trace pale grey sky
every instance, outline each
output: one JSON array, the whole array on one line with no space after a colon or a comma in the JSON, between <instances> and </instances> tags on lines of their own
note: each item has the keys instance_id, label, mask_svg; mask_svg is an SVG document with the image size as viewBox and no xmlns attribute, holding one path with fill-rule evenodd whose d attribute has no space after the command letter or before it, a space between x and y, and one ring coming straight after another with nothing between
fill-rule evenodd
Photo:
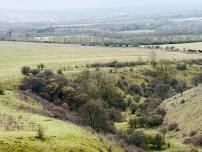
<instances>
[{"instance_id":1,"label":"pale grey sky","mask_svg":"<svg viewBox=\"0 0 202 152\"><path fill-rule=\"evenodd\" d=\"M50 10L55 9L53 10L70 9L88 9L109 8L126 8L128 7L133 8L143 7L141 8L155 7L153 6L160 7L171 7L175 4L175 7L193 7L197 6L202 5L202 0L0 0L0 8L18 9L29 10Z\"/></svg>"}]
</instances>

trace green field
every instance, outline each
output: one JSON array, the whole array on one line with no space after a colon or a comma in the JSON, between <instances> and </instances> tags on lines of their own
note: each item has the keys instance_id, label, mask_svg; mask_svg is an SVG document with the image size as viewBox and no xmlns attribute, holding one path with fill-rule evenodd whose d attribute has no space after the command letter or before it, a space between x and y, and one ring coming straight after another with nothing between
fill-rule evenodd
<instances>
[{"instance_id":1,"label":"green field","mask_svg":"<svg viewBox=\"0 0 202 152\"><path fill-rule=\"evenodd\" d=\"M57 69L61 67L69 67L77 65L84 65L87 63L101 62L105 62L117 60L122 61L133 61L142 59L143 60L150 60L150 56L153 51L148 49L140 48L122 48L100 47L92 47L76 45L54 44L33 43L13 42L0 42L0 67L1 65L0 74L0 81L18 79L20 75L20 71L21 67L25 65L30 66L35 66L40 63L45 64L48 68ZM196 54L189 54L177 52L168 52L161 50L156 51L158 59L168 59L172 60L174 59L178 60L187 59L195 59L202 58L202 55Z\"/></svg>"}]
</instances>

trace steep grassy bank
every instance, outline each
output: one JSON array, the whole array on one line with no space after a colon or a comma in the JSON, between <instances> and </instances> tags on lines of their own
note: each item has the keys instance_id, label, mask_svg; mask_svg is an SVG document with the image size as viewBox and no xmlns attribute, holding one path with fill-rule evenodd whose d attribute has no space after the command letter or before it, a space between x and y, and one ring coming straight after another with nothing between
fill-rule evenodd
<instances>
[{"instance_id":1,"label":"steep grassy bank","mask_svg":"<svg viewBox=\"0 0 202 152\"><path fill-rule=\"evenodd\" d=\"M0 151L7 152L17 152L21 151L28 152L30 151L35 152L46 151L51 152L82 151L87 152L91 151L93 152L102 151L106 152L109 150L116 152L124 151L120 148L119 148L105 139L91 133L71 123L66 122L55 119L49 118L41 115L28 112L24 111L24 106L31 111L39 112L43 110L42 105L33 100L20 98L17 94L11 91L5 91L5 94L0 96ZM39 126L43 128L45 139L43 140L36 138Z\"/></svg>"}]
</instances>

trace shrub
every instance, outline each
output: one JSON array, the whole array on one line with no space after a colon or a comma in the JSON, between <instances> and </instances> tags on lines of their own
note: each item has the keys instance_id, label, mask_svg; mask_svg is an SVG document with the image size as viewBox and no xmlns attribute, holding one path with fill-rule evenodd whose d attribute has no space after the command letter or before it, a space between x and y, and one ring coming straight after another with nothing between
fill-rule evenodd
<instances>
[{"instance_id":1,"label":"shrub","mask_svg":"<svg viewBox=\"0 0 202 152\"><path fill-rule=\"evenodd\" d=\"M153 127L160 126L163 122L163 117L161 115L153 114L146 117L146 122L145 122L148 127Z\"/></svg>"},{"instance_id":2,"label":"shrub","mask_svg":"<svg viewBox=\"0 0 202 152\"><path fill-rule=\"evenodd\" d=\"M170 125L169 123L168 130L171 131L178 130L178 124L176 123L171 123Z\"/></svg>"},{"instance_id":3,"label":"shrub","mask_svg":"<svg viewBox=\"0 0 202 152\"><path fill-rule=\"evenodd\" d=\"M37 65L37 68L41 70L43 70L45 67L45 65L41 63Z\"/></svg>"},{"instance_id":4,"label":"shrub","mask_svg":"<svg viewBox=\"0 0 202 152\"><path fill-rule=\"evenodd\" d=\"M167 132L168 132L168 129L166 127L162 127L161 129L160 127L160 132L162 135L164 139L165 140Z\"/></svg>"},{"instance_id":5,"label":"shrub","mask_svg":"<svg viewBox=\"0 0 202 152\"><path fill-rule=\"evenodd\" d=\"M193 77L192 82L195 86L198 86L199 83L202 83L202 73L201 73L197 74L197 75Z\"/></svg>"},{"instance_id":6,"label":"shrub","mask_svg":"<svg viewBox=\"0 0 202 152\"><path fill-rule=\"evenodd\" d=\"M198 76L199 82L202 83L202 73L199 73Z\"/></svg>"},{"instance_id":7,"label":"shrub","mask_svg":"<svg viewBox=\"0 0 202 152\"><path fill-rule=\"evenodd\" d=\"M25 77L22 82L21 89L25 90L29 90L29 88L32 92L39 93L43 90L42 89L44 86L45 85L43 81L36 77L28 77L30 78Z\"/></svg>"},{"instance_id":8,"label":"shrub","mask_svg":"<svg viewBox=\"0 0 202 152\"><path fill-rule=\"evenodd\" d=\"M153 146L157 149L160 150L165 143L165 141L163 137L159 134L155 135L155 136L152 142Z\"/></svg>"},{"instance_id":9,"label":"shrub","mask_svg":"<svg viewBox=\"0 0 202 152\"><path fill-rule=\"evenodd\" d=\"M113 73L113 69L110 69L109 72L112 73Z\"/></svg>"},{"instance_id":10,"label":"shrub","mask_svg":"<svg viewBox=\"0 0 202 152\"><path fill-rule=\"evenodd\" d=\"M128 67L132 67L138 65L144 65L147 63L142 61L140 62L141 61L134 62L130 61L132 62L125 62L111 61L113 62L103 63L94 63L90 65L90 66L94 68L99 67L108 67L115 68Z\"/></svg>"},{"instance_id":11,"label":"shrub","mask_svg":"<svg viewBox=\"0 0 202 152\"><path fill-rule=\"evenodd\" d=\"M72 110L76 110L88 100L85 94L81 92L78 91L80 90L76 90L74 89L80 87L80 85L79 84L71 83L61 75L57 75L53 73L53 72L49 70L46 70L35 76L32 76L26 77L22 80L20 88L24 90L30 90L35 93L44 98L58 105L62 105L63 103L67 103L71 111Z\"/></svg>"},{"instance_id":12,"label":"shrub","mask_svg":"<svg viewBox=\"0 0 202 152\"><path fill-rule=\"evenodd\" d=\"M160 115L164 117L166 114L166 110L163 108L158 107L156 110L156 114Z\"/></svg>"},{"instance_id":13,"label":"shrub","mask_svg":"<svg viewBox=\"0 0 202 152\"><path fill-rule=\"evenodd\" d=\"M164 99L167 97L168 97L170 88L168 84L157 84L155 88L154 89L154 93L163 100Z\"/></svg>"},{"instance_id":14,"label":"shrub","mask_svg":"<svg viewBox=\"0 0 202 152\"><path fill-rule=\"evenodd\" d=\"M189 151L192 152L200 152L195 148L193 148Z\"/></svg>"},{"instance_id":15,"label":"shrub","mask_svg":"<svg viewBox=\"0 0 202 152\"><path fill-rule=\"evenodd\" d=\"M21 73L26 76L29 76L31 69L31 68L27 66L23 66L21 69Z\"/></svg>"},{"instance_id":16,"label":"shrub","mask_svg":"<svg viewBox=\"0 0 202 152\"><path fill-rule=\"evenodd\" d=\"M144 143L144 135L142 131L135 130L135 131L130 132L129 135L126 136L126 142L131 145L135 145L139 147L143 147Z\"/></svg>"},{"instance_id":17,"label":"shrub","mask_svg":"<svg viewBox=\"0 0 202 152\"><path fill-rule=\"evenodd\" d=\"M99 71L100 71L100 67L98 67L94 70Z\"/></svg>"},{"instance_id":18,"label":"shrub","mask_svg":"<svg viewBox=\"0 0 202 152\"><path fill-rule=\"evenodd\" d=\"M89 97L89 98L94 99L102 99L103 101L106 105L106 107L114 107L120 110L122 110L126 108L126 103L125 99L120 90L116 84L116 82L111 76L107 75L106 74L99 71L92 72L88 71L84 71L79 75L78 75L76 79L73 81L81 85Z\"/></svg>"},{"instance_id":19,"label":"shrub","mask_svg":"<svg viewBox=\"0 0 202 152\"><path fill-rule=\"evenodd\" d=\"M159 104L160 106L161 101L158 97L148 97L143 103L139 104L139 107L143 112L148 113L154 113L155 110L156 112L156 108L158 108Z\"/></svg>"},{"instance_id":20,"label":"shrub","mask_svg":"<svg viewBox=\"0 0 202 152\"><path fill-rule=\"evenodd\" d=\"M44 70L41 74L40 72L40 77L47 77L54 76L54 72L53 74L52 70L46 69L48 70Z\"/></svg>"},{"instance_id":21,"label":"shrub","mask_svg":"<svg viewBox=\"0 0 202 152\"><path fill-rule=\"evenodd\" d=\"M66 85L62 87L62 90L63 98L67 98L72 97L76 94L76 91L73 87Z\"/></svg>"},{"instance_id":22,"label":"shrub","mask_svg":"<svg viewBox=\"0 0 202 152\"><path fill-rule=\"evenodd\" d=\"M202 146L202 134L199 134L197 137L197 144L198 146Z\"/></svg>"},{"instance_id":23,"label":"shrub","mask_svg":"<svg viewBox=\"0 0 202 152\"><path fill-rule=\"evenodd\" d=\"M143 128L142 127L144 126L145 122L145 118L141 116L142 117L138 117L132 118L129 120L129 125L131 129Z\"/></svg>"},{"instance_id":24,"label":"shrub","mask_svg":"<svg viewBox=\"0 0 202 152\"><path fill-rule=\"evenodd\" d=\"M86 68L90 68L90 64L86 64Z\"/></svg>"},{"instance_id":25,"label":"shrub","mask_svg":"<svg viewBox=\"0 0 202 152\"><path fill-rule=\"evenodd\" d=\"M134 102L139 103L142 97L143 96L138 95L134 95L133 98Z\"/></svg>"},{"instance_id":26,"label":"shrub","mask_svg":"<svg viewBox=\"0 0 202 152\"><path fill-rule=\"evenodd\" d=\"M170 85L173 87L177 85L178 84L178 80L174 79L173 78L170 82Z\"/></svg>"},{"instance_id":27,"label":"shrub","mask_svg":"<svg viewBox=\"0 0 202 152\"><path fill-rule=\"evenodd\" d=\"M133 84L134 85L130 85L129 90L130 93L134 95L137 94L141 96L142 94L143 96L143 88L142 90L141 86Z\"/></svg>"},{"instance_id":28,"label":"shrub","mask_svg":"<svg viewBox=\"0 0 202 152\"><path fill-rule=\"evenodd\" d=\"M181 62L177 64L176 67L178 70L186 70L187 68L187 64L185 62Z\"/></svg>"},{"instance_id":29,"label":"shrub","mask_svg":"<svg viewBox=\"0 0 202 152\"><path fill-rule=\"evenodd\" d=\"M144 137L145 143L148 148L156 149L157 150L161 150L162 146L165 144L165 140L162 135L158 134L154 135L155 136L150 135L146 135L145 133Z\"/></svg>"},{"instance_id":30,"label":"shrub","mask_svg":"<svg viewBox=\"0 0 202 152\"><path fill-rule=\"evenodd\" d=\"M77 65L75 65L75 68L79 68L79 66Z\"/></svg>"},{"instance_id":31,"label":"shrub","mask_svg":"<svg viewBox=\"0 0 202 152\"><path fill-rule=\"evenodd\" d=\"M36 75L40 73L40 70L38 69L31 69L30 72L32 75Z\"/></svg>"},{"instance_id":32,"label":"shrub","mask_svg":"<svg viewBox=\"0 0 202 152\"><path fill-rule=\"evenodd\" d=\"M192 84L195 85L196 88L200 82L200 80L197 74L196 76L194 76L192 80Z\"/></svg>"},{"instance_id":33,"label":"shrub","mask_svg":"<svg viewBox=\"0 0 202 152\"><path fill-rule=\"evenodd\" d=\"M107 146L107 152L112 152L112 148L111 144L108 148Z\"/></svg>"},{"instance_id":34,"label":"shrub","mask_svg":"<svg viewBox=\"0 0 202 152\"><path fill-rule=\"evenodd\" d=\"M198 51L194 49L188 49L187 51L192 53L196 53Z\"/></svg>"},{"instance_id":35,"label":"shrub","mask_svg":"<svg viewBox=\"0 0 202 152\"><path fill-rule=\"evenodd\" d=\"M4 94L4 90L0 87L0 95L3 95Z\"/></svg>"},{"instance_id":36,"label":"shrub","mask_svg":"<svg viewBox=\"0 0 202 152\"><path fill-rule=\"evenodd\" d=\"M40 126L39 126L37 130L37 133L36 138L41 139L39 140L44 140L45 139L45 135L44 128Z\"/></svg>"},{"instance_id":37,"label":"shrub","mask_svg":"<svg viewBox=\"0 0 202 152\"><path fill-rule=\"evenodd\" d=\"M62 75L63 75L63 73L61 69L58 69L57 72L57 74Z\"/></svg>"},{"instance_id":38,"label":"shrub","mask_svg":"<svg viewBox=\"0 0 202 152\"><path fill-rule=\"evenodd\" d=\"M175 91L178 93L184 94L182 93L186 90L187 86L186 82L180 81L182 82L179 82L175 87Z\"/></svg>"},{"instance_id":39,"label":"shrub","mask_svg":"<svg viewBox=\"0 0 202 152\"><path fill-rule=\"evenodd\" d=\"M191 137L189 137L184 140L184 144L191 144L195 146L200 146L201 148L202 144L202 134L197 134Z\"/></svg>"},{"instance_id":40,"label":"shrub","mask_svg":"<svg viewBox=\"0 0 202 152\"><path fill-rule=\"evenodd\" d=\"M103 101L107 103L110 107L114 107L118 109L123 110L125 109L127 105L126 106L126 101L124 100L124 96L120 93L119 89L115 86L115 81L114 83L112 79L111 81L109 77L108 80L105 81L101 83L102 88L101 86L100 91L101 97L103 100Z\"/></svg>"},{"instance_id":41,"label":"shrub","mask_svg":"<svg viewBox=\"0 0 202 152\"><path fill-rule=\"evenodd\" d=\"M183 104L186 102L184 99L183 100L182 99L180 103Z\"/></svg>"},{"instance_id":42,"label":"shrub","mask_svg":"<svg viewBox=\"0 0 202 152\"><path fill-rule=\"evenodd\" d=\"M145 134L140 130L135 130L131 129L133 130L129 130L126 135L126 133L122 133L121 136L121 138L124 138L126 142L130 145L134 145L138 147L141 147L147 149L153 148L152 149L160 150L165 143L165 139L159 134L153 135L155 136Z\"/></svg>"},{"instance_id":43,"label":"shrub","mask_svg":"<svg viewBox=\"0 0 202 152\"><path fill-rule=\"evenodd\" d=\"M108 109L107 112L109 117L111 121L116 122L122 122L124 119L120 111L112 107L113 108Z\"/></svg>"},{"instance_id":44,"label":"shrub","mask_svg":"<svg viewBox=\"0 0 202 152\"><path fill-rule=\"evenodd\" d=\"M190 130L189 136L191 137L197 134L199 132L196 130L192 130L191 132Z\"/></svg>"},{"instance_id":45,"label":"shrub","mask_svg":"<svg viewBox=\"0 0 202 152\"><path fill-rule=\"evenodd\" d=\"M124 79L126 78L120 78L117 82L117 86L123 90L127 90L128 86L128 82Z\"/></svg>"},{"instance_id":46,"label":"shrub","mask_svg":"<svg viewBox=\"0 0 202 152\"><path fill-rule=\"evenodd\" d=\"M62 106L64 109L69 109L69 107L67 103L63 103Z\"/></svg>"},{"instance_id":47,"label":"shrub","mask_svg":"<svg viewBox=\"0 0 202 152\"><path fill-rule=\"evenodd\" d=\"M135 129L138 128L138 123L139 123L137 118L131 118L128 123L131 129Z\"/></svg>"},{"instance_id":48,"label":"shrub","mask_svg":"<svg viewBox=\"0 0 202 152\"><path fill-rule=\"evenodd\" d=\"M132 114L135 114L136 112L139 108L139 106L137 104L133 103L130 105L130 110Z\"/></svg>"},{"instance_id":49,"label":"shrub","mask_svg":"<svg viewBox=\"0 0 202 152\"><path fill-rule=\"evenodd\" d=\"M101 101L97 100L98 101L91 101L84 105L81 109L81 116L83 121L85 125L87 125L91 127L97 131L112 132L114 131L114 129L105 110L101 104Z\"/></svg>"}]
</instances>

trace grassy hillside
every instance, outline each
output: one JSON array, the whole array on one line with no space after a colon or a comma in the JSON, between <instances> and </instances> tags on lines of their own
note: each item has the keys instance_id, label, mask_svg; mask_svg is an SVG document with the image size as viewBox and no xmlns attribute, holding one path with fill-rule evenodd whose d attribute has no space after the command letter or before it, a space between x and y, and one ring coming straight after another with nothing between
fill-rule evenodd
<instances>
[{"instance_id":1,"label":"grassy hillside","mask_svg":"<svg viewBox=\"0 0 202 152\"><path fill-rule=\"evenodd\" d=\"M181 96L182 95L178 95L168 99L165 101L163 106L167 109L167 114L165 120L166 121L170 122L173 121L177 122L180 128L180 133L183 134L189 133L189 131L193 130L197 130L201 131L202 129L202 116L201 111L202 113L202 103L201 105L202 99L202 86L200 86L187 91ZM185 101L185 103L182 102Z\"/></svg>"},{"instance_id":2,"label":"grassy hillside","mask_svg":"<svg viewBox=\"0 0 202 152\"><path fill-rule=\"evenodd\" d=\"M182 144L183 140L184 140L184 136L188 135L191 131L196 130L200 132L202 131L202 113L201 115L202 109L202 103L201 105L202 99L202 85L201 85L196 88L194 88L183 93L185 94L181 95L177 95L164 101L162 105L166 109L167 113L165 119L165 123L167 123L176 122L178 125L180 130L177 132L170 132L168 135L168 139L172 142L173 140L176 145L182 149L184 146L186 150L186 148L192 146L186 146ZM202 151L200 148L199 151Z\"/></svg>"},{"instance_id":3,"label":"grassy hillside","mask_svg":"<svg viewBox=\"0 0 202 152\"><path fill-rule=\"evenodd\" d=\"M27 152L31 151L34 152L39 152L45 150L49 152L63 152L71 151L75 152L79 151L90 152L88 151L94 152L101 151L106 152L109 150L116 152L124 151L108 141L89 132L71 123L66 122L54 119L40 115L43 110L43 106L35 101L31 99L24 99L17 94L11 91L5 91L5 95L0 95L0 151L7 152L20 152L18 151ZM45 140L41 140L36 137L39 126L43 128L45 136Z\"/></svg>"},{"instance_id":4,"label":"grassy hillside","mask_svg":"<svg viewBox=\"0 0 202 152\"><path fill-rule=\"evenodd\" d=\"M0 81L7 80L11 80L20 78L20 71L21 67L25 65L30 66L34 66L40 63L44 63L47 66L52 69L57 69L61 67L66 67L78 65L84 65L87 63L101 62L105 62L117 60L122 61L133 61L141 59L148 60L150 59L151 53L154 50L143 49L145 48L121 48L99 47L92 47L75 45L55 44L26 43L20 42L0 42L0 68L1 66L0 73ZM160 59L191 59L202 58L202 55L194 54L189 54L177 52L168 52L161 50L157 50L157 58Z\"/></svg>"}]
</instances>

